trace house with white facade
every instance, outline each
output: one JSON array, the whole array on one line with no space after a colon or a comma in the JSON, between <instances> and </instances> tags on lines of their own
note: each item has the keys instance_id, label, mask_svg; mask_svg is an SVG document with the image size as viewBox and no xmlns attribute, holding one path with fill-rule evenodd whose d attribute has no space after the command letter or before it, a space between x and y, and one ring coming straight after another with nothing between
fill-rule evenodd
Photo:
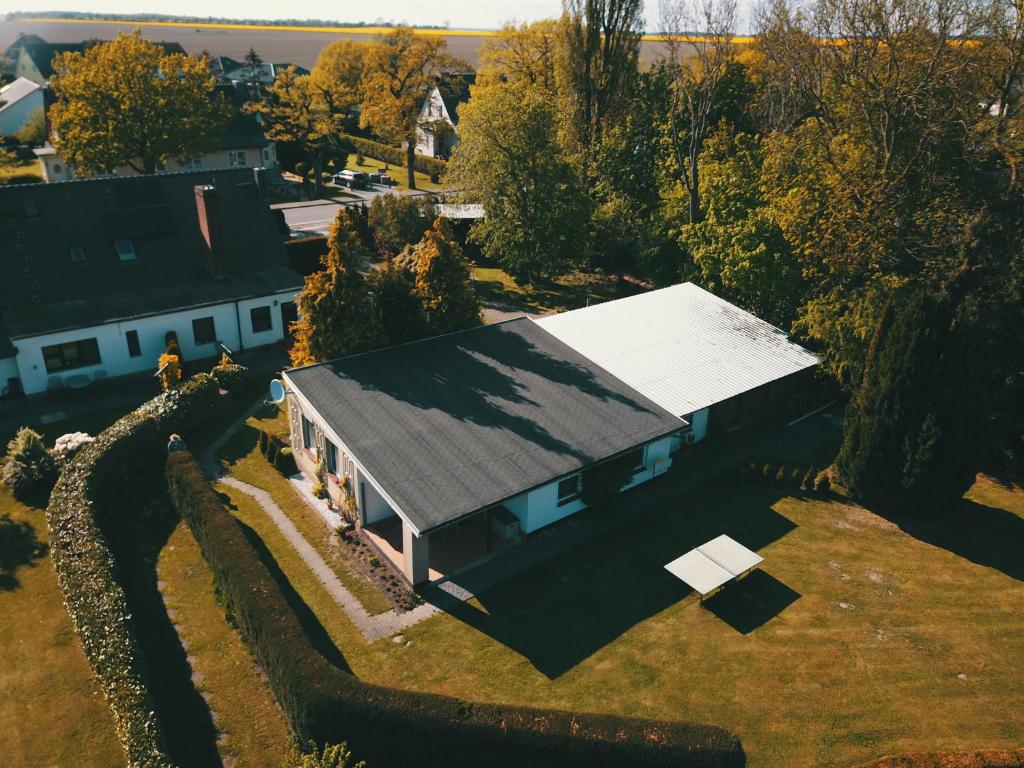
<instances>
[{"instance_id":1,"label":"house with white facade","mask_svg":"<svg viewBox=\"0 0 1024 768\"><path fill-rule=\"evenodd\" d=\"M278 166L275 142L267 139L257 115L244 112L242 106L245 100L244 90L230 86L218 86L214 91L214 97L222 96L232 102L235 108L231 118L223 133L218 138L217 147L201 155L173 159L158 167L157 173L176 173L186 171L260 167L277 170ZM51 143L32 151L39 158L41 174L45 182L66 181L79 178L73 165L62 158ZM132 166L124 165L108 170L107 176L133 176L139 174Z\"/></svg>"},{"instance_id":2,"label":"house with white facade","mask_svg":"<svg viewBox=\"0 0 1024 768\"><path fill-rule=\"evenodd\" d=\"M668 471L683 444L700 442L716 429L724 434L784 407L819 360L791 341L782 332L695 286L687 284L537 321L521 318L284 372L293 451L300 469L312 476L322 464L332 502L348 512L415 585L451 572L452 548L464 563L491 551L496 536L500 544L525 538L586 508L590 479L610 474L628 490Z\"/></svg>"},{"instance_id":3,"label":"house with white facade","mask_svg":"<svg viewBox=\"0 0 1024 768\"><path fill-rule=\"evenodd\" d=\"M46 95L43 87L26 78L19 78L0 88L0 137L13 136L33 120L45 117Z\"/></svg>"},{"instance_id":4,"label":"house with white facade","mask_svg":"<svg viewBox=\"0 0 1024 768\"><path fill-rule=\"evenodd\" d=\"M459 119L459 107L468 100L470 87L475 81L475 73L457 73L444 76L433 89L421 108L417 123L417 137L416 152L423 155L447 159L458 142L457 131Z\"/></svg>"},{"instance_id":5,"label":"house with white facade","mask_svg":"<svg viewBox=\"0 0 1024 768\"><path fill-rule=\"evenodd\" d=\"M170 338L177 338L185 362L219 356L220 343L236 352L279 342L295 314L294 299L304 280L289 266L282 235L267 202L261 170L235 169L0 187L0 261L4 277L0 284L0 382L6 395L34 395L126 375L152 373Z\"/></svg>"}]
</instances>

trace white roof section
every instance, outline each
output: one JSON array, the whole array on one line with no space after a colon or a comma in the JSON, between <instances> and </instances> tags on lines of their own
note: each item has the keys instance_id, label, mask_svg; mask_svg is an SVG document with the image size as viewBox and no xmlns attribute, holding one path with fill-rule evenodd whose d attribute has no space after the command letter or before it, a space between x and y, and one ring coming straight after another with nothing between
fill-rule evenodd
<instances>
[{"instance_id":1,"label":"white roof section","mask_svg":"<svg viewBox=\"0 0 1024 768\"><path fill-rule=\"evenodd\" d=\"M709 542L688 552L664 566L668 571L704 596L731 580L738 577L763 562L763 558L728 536L723 534Z\"/></svg>"},{"instance_id":2,"label":"white roof section","mask_svg":"<svg viewBox=\"0 0 1024 768\"><path fill-rule=\"evenodd\" d=\"M0 89L0 102L4 102L0 107L0 111L12 106L25 97L41 88L38 84L24 77L20 77Z\"/></svg>"},{"instance_id":3,"label":"white roof section","mask_svg":"<svg viewBox=\"0 0 1024 768\"><path fill-rule=\"evenodd\" d=\"M673 414L681 417L818 364L817 356L789 340L786 333L692 283L685 283L534 320L541 327Z\"/></svg>"}]
</instances>

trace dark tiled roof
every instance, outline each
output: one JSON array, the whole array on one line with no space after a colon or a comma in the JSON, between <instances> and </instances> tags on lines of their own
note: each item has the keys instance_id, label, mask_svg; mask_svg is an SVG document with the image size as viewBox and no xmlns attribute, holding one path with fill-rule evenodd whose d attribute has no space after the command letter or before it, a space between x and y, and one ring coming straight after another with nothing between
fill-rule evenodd
<instances>
[{"instance_id":1,"label":"dark tiled roof","mask_svg":"<svg viewBox=\"0 0 1024 768\"><path fill-rule=\"evenodd\" d=\"M561 342L528 319L522 318L289 371L288 377L421 533L435 528L679 429L679 420Z\"/></svg>"},{"instance_id":2,"label":"dark tiled roof","mask_svg":"<svg viewBox=\"0 0 1024 768\"><path fill-rule=\"evenodd\" d=\"M24 44L22 47L44 79L50 79L53 74L52 62L56 55L67 52L83 52L93 44L107 42L94 40L77 43L60 43L36 42ZM164 48L165 52L169 54L176 53L184 54L186 50L177 42L160 42L156 44Z\"/></svg>"},{"instance_id":3,"label":"dark tiled roof","mask_svg":"<svg viewBox=\"0 0 1024 768\"><path fill-rule=\"evenodd\" d=\"M219 139L220 149L232 149L261 148L269 145L257 115L245 112L243 108L248 97L243 86L237 87L230 85L219 85L214 90L214 94L223 94L234 106L234 110L223 135Z\"/></svg>"},{"instance_id":4,"label":"dark tiled roof","mask_svg":"<svg viewBox=\"0 0 1024 768\"><path fill-rule=\"evenodd\" d=\"M475 73L455 73L438 80L438 89L453 124L457 124L459 120L458 110L462 103L466 102L469 98L470 87L475 83Z\"/></svg>"},{"instance_id":5,"label":"dark tiled roof","mask_svg":"<svg viewBox=\"0 0 1024 768\"><path fill-rule=\"evenodd\" d=\"M13 338L202 304L270 293L302 285L300 277L287 267L287 257L275 220L265 201L258 197L251 168L136 177L111 178L0 187L0 269L5 278L0 282L0 323ZM215 281L206 270L207 249L199 228L193 187L213 183L220 192L227 278ZM137 260L121 263L114 248L114 240L131 239ZM85 261L74 264L71 255L72 247L84 248Z\"/></svg>"}]
</instances>

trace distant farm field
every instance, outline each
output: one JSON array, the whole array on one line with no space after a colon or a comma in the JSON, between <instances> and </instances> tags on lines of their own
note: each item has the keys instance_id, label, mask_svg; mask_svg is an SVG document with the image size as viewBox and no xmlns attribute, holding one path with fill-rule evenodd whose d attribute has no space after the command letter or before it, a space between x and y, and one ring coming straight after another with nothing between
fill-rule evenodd
<instances>
[{"instance_id":1,"label":"distant farm field","mask_svg":"<svg viewBox=\"0 0 1024 768\"><path fill-rule=\"evenodd\" d=\"M336 39L367 40L371 31L356 34L288 29L244 28L228 27L158 26L98 21L67 22L51 20L35 21L18 19L0 22L0 49L7 48L21 33L38 35L50 42L74 42L90 39L111 39L120 31L130 31L138 26L143 37L153 41L177 41L190 53L207 52L241 59L252 46L266 61L291 62L308 68L313 66L321 49ZM467 61L475 68L479 63L479 49L486 38L485 34L475 35L462 33L445 35L451 52ZM651 61L657 57L662 46L658 42L646 41L642 44L642 60Z\"/></svg>"}]
</instances>

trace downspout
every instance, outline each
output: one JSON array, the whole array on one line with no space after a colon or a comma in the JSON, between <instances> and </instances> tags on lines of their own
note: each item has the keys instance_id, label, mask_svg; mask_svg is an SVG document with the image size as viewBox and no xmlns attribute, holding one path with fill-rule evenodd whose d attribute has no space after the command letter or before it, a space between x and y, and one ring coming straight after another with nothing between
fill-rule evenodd
<instances>
[{"instance_id":1,"label":"downspout","mask_svg":"<svg viewBox=\"0 0 1024 768\"><path fill-rule=\"evenodd\" d=\"M239 347L239 352L245 352L244 343L242 333L240 318L239 300L237 298L234 302L236 313L236 325L239 339L238 343Z\"/></svg>"}]
</instances>

